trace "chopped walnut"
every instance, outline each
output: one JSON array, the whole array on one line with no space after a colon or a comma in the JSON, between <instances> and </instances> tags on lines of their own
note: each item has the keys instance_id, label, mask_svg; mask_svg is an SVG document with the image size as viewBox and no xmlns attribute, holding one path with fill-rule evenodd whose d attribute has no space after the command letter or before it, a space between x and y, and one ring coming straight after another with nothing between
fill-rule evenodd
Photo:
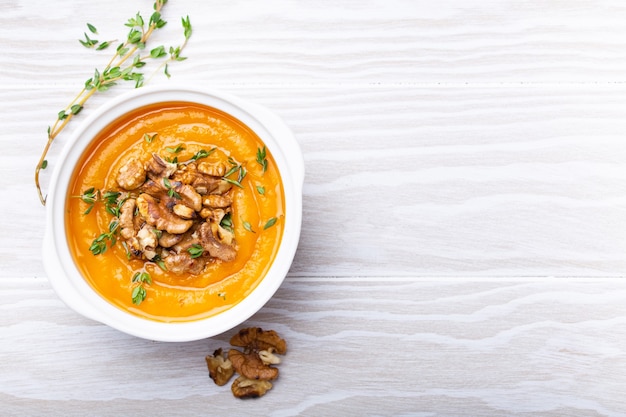
<instances>
[{"instance_id":1,"label":"chopped walnut","mask_svg":"<svg viewBox=\"0 0 626 417\"><path fill-rule=\"evenodd\" d=\"M165 161L161 156L157 154L153 154L151 159L146 163L145 170L148 176L153 179L168 178L174 174L178 168L177 164Z\"/></svg>"},{"instance_id":2,"label":"chopped walnut","mask_svg":"<svg viewBox=\"0 0 626 417\"><path fill-rule=\"evenodd\" d=\"M233 232L222 227L221 223L225 216L232 212L231 184L222 179L226 168L223 162L195 162L181 163L171 162L157 154L153 154L144 165L138 158L132 158L123 165L116 179L120 187L129 191L127 199L120 208L120 237L125 241L129 256L140 259L162 261L169 271L178 274L201 274L209 263L218 261L227 262L234 260L237 254L237 246ZM202 246L202 251L195 251L193 258L188 251L192 247Z\"/></svg>"},{"instance_id":3,"label":"chopped walnut","mask_svg":"<svg viewBox=\"0 0 626 417\"><path fill-rule=\"evenodd\" d=\"M202 173L210 176L219 177L223 177L226 172L226 166L221 162L200 162L197 166L197 170Z\"/></svg>"},{"instance_id":4,"label":"chopped walnut","mask_svg":"<svg viewBox=\"0 0 626 417\"><path fill-rule=\"evenodd\" d=\"M166 231L172 234L178 234L185 233L193 224L192 220L183 219L168 209L167 205L163 205L163 201L159 201L146 193L139 195L136 201L139 213L145 220L149 224L156 227L156 229Z\"/></svg>"},{"instance_id":5,"label":"chopped walnut","mask_svg":"<svg viewBox=\"0 0 626 417\"><path fill-rule=\"evenodd\" d=\"M134 215L136 207L136 200L129 197L122 205L120 209L119 223L120 227L120 234L122 238L128 240L132 238L136 235L137 231L135 230Z\"/></svg>"},{"instance_id":6,"label":"chopped walnut","mask_svg":"<svg viewBox=\"0 0 626 417\"><path fill-rule=\"evenodd\" d=\"M173 212L180 217L188 220L194 218L195 214L195 211L191 208L183 204L176 204L173 208Z\"/></svg>"},{"instance_id":7,"label":"chopped walnut","mask_svg":"<svg viewBox=\"0 0 626 417\"><path fill-rule=\"evenodd\" d=\"M274 365L279 364L281 363L281 359L277 356L273 354L274 349L272 348L271 348L266 350L262 350L258 352L258 355L262 362L266 365Z\"/></svg>"},{"instance_id":8,"label":"chopped walnut","mask_svg":"<svg viewBox=\"0 0 626 417\"><path fill-rule=\"evenodd\" d=\"M221 385L225 384L221 378L219 382L214 377L220 364L227 362L232 370L240 375L232 384L231 390L236 398L251 398L263 396L272 386L271 381L275 380L279 374L278 369L271 366L282 362L273 352L286 352L286 342L274 331L264 331L259 328L247 328L239 331L231 340L231 344L246 348L244 352L230 348L227 359L223 356L222 349L216 350L212 356L207 356L206 360L209 365L209 374L216 384ZM259 350L261 345L266 346Z\"/></svg>"},{"instance_id":9,"label":"chopped walnut","mask_svg":"<svg viewBox=\"0 0 626 417\"><path fill-rule=\"evenodd\" d=\"M214 381L216 385L221 386L225 385L230 380L234 373L234 369L229 359L225 357L221 348L215 351L212 356L208 355L205 359L207 363L210 378Z\"/></svg>"},{"instance_id":10,"label":"chopped walnut","mask_svg":"<svg viewBox=\"0 0 626 417\"><path fill-rule=\"evenodd\" d=\"M131 158L120 168L117 176L116 181L121 188L129 191L134 190L143 184L146 178L146 172L141 161L134 158Z\"/></svg>"},{"instance_id":11,"label":"chopped walnut","mask_svg":"<svg viewBox=\"0 0 626 417\"><path fill-rule=\"evenodd\" d=\"M207 207L214 208L224 208L228 207L232 205L232 201L229 197L224 195L211 194L203 197L202 204Z\"/></svg>"},{"instance_id":12,"label":"chopped walnut","mask_svg":"<svg viewBox=\"0 0 626 417\"><path fill-rule=\"evenodd\" d=\"M231 390L234 396L238 398L257 398L264 395L268 391L272 388L272 383L268 381L262 380L254 380L247 378L243 376L239 376L233 383L231 387Z\"/></svg>"}]
</instances>

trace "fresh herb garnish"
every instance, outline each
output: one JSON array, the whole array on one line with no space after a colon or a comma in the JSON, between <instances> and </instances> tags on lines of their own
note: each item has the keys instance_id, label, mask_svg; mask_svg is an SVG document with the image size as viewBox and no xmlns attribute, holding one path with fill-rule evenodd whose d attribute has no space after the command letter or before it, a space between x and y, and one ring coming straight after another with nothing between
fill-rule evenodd
<instances>
[{"instance_id":1,"label":"fresh herb garnish","mask_svg":"<svg viewBox=\"0 0 626 417\"><path fill-rule=\"evenodd\" d=\"M256 162L262 166L263 173L265 173L268 167L268 162L266 158L266 148L264 145L263 148L257 148L256 161Z\"/></svg>"},{"instance_id":2,"label":"fresh herb garnish","mask_svg":"<svg viewBox=\"0 0 626 417\"><path fill-rule=\"evenodd\" d=\"M157 266L164 271L167 271L167 268L164 261L163 260L160 255L157 254L152 260Z\"/></svg>"},{"instance_id":3,"label":"fresh herb garnish","mask_svg":"<svg viewBox=\"0 0 626 417\"><path fill-rule=\"evenodd\" d=\"M238 164L231 159L233 158L229 158L229 161L231 164L236 163L231 169L221 178L227 182L240 188L243 188L242 181L245 177L247 175L247 171L243 167L243 166ZM237 175L237 179L229 178L230 174L231 175L235 173L239 173Z\"/></svg>"},{"instance_id":4,"label":"fresh herb garnish","mask_svg":"<svg viewBox=\"0 0 626 417\"><path fill-rule=\"evenodd\" d=\"M125 202L127 197L119 198L123 195L119 192L109 191L102 192L98 189L91 187L83 192L79 197L84 203L88 204L88 207L83 214L85 215L89 214L98 202L103 202L105 206L105 210L112 215L119 218L121 205Z\"/></svg>"},{"instance_id":5,"label":"fresh herb garnish","mask_svg":"<svg viewBox=\"0 0 626 417\"><path fill-rule=\"evenodd\" d=\"M181 55L192 33L192 28L189 17L182 18L184 41L178 46L171 46L167 48L163 45L157 46L151 49L149 55L143 52L155 30L162 28L167 23L162 17L162 10L168 0L156 0L153 6L153 11L148 22L145 22L140 13L129 19L125 24L129 29L124 41L118 45L113 56L102 70L95 70L92 77L85 81L83 88L74 98L67 107L57 113L56 121L47 130L47 140L40 158L35 168L35 174L34 178L38 194L43 206L46 202L46 197L42 191L39 179L40 171L47 166L46 156L54 140L63 130L69 121L81 111L89 98L98 92L106 91L120 82L127 81L134 83L136 88L141 87L145 81L145 76L141 69L150 60L158 60L162 62L155 72L164 69L165 76L170 77L168 64L187 59ZM102 50L107 48L112 41L101 42L84 32L84 39L78 40L82 45L91 49ZM92 36L98 34L97 28L88 22L87 27Z\"/></svg>"},{"instance_id":6,"label":"fresh herb garnish","mask_svg":"<svg viewBox=\"0 0 626 417\"><path fill-rule=\"evenodd\" d=\"M166 147L165 149L167 152L175 154L180 152L185 149L181 144L180 144L173 148L171 147Z\"/></svg>"},{"instance_id":7,"label":"fresh herb garnish","mask_svg":"<svg viewBox=\"0 0 626 417\"><path fill-rule=\"evenodd\" d=\"M102 194L102 198L104 202L105 206L105 210L112 215L119 218L122 204L126 201L126 198L120 199L121 193L112 191L107 191Z\"/></svg>"},{"instance_id":8,"label":"fresh herb garnish","mask_svg":"<svg viewBox=\"0 0 626 417\"><path fill-rule=\"evenodd\" d=\"M92 187L83 192L83 194L79 198L89 206L84 213L85 215L89 214L94 207L96 202L100 199L100 191L95 189L96 188Z\"/></svg>"},{"instance_id":9,"label":"fresh herb garnish","mask_svg":"<svg viewBox=\"0 0 626 417\"><path fill-rule=\"evenodd\" d=\"M140 305L145 299L147 295L147 292L144 285L152 285L152 280L150 276L147 272L136 272L132 278L132 283L137 283L138 285L134 287L131 294L132 302L136 305Z\"/></svg>"},{"instance_id":10,"label":"fresh herb garnish","mask_svg":"<svg viewBox=\"0 0 626 417\"><path fill-rule=\"evenodd\" d=\"M256 189L259 194L264 195L265 193L265 188L262 186L257 186Z\"/></svg>"},{"instance_id":11,"label":"fresh herb garnish","mask_svg":"<svg viewBox=\"0 0 626 417\"><path fill-rule=\"evenodd\" d=\"M198 159L205 158L212 154L217 148L215 147L209 150L209 151L202 149L194 154L194 156L189 160L192 161L197 161Z\"/></svg>"},{"instance_id":12,"label":"fresh herb garnish","mask_svg":"<svg viewBox=\"0 0 626 417\"><path fill-rule=\"evenodd\" d=\"M159 134L155 133L151 135L147 133L145 133L143 137L144 140L148 143L152 143L157 136Z\"/></svg>"},{"instance_id":13,"label":"fresh herb garnish","mask_svg":"<svg viewBox=\"0 0 626 417\"><path fill-rule=\"evenodd\" d=\"M274 217L270 219L266 222L266 223L263 228L265 230L271 227L276 224L278 218Z\"/></svg>"},{"instance_id":14,"label":"fresh herb garnish","mask_svg":"<svg viewBox=\"0 0 626 417\"><path fill-rule=\"evenodd\" d=\"M204 248L199 244L195 244L191 246L187 249L187 250L193 260L194 259L200 257L204 252Z\"/></svg>"},{"instance_id":15,"label":"fresh herb garnish","mask_svg":"<svg viewBox=\"0 0 626 417\"><path fill-rule=\"evenodd\" d=\"M175 186L171 184L171 183L168 178L163 178L163 183L167 190L168 196L178 199L181 199L181 197L175 189Z\"/></svg>"},{"instance_id":16,"label":"fresh herb garnish","mask_svg":"<svg viewBox=\"0 0 626 417\"><path fill-rule=\"evenodd\" d=\"M89 249L93 255L98 255L104 253L107 249L107 242L109 242L109 247L113 247L117 241L117 237L119 230L119 222L115 219L109 223L109 230L107 233L103 233L94 239Z\"/></svg>"},{"instance_id":17,"label":"fresh herb garnish","mask_svg":"<svg viewBox=\"0 0 626 417\"><path fill-rule=\"evenodd\" d=\"M234 230L232 220L231 213L227 213L222 219L220 223L220 226L233 234Z\"/></svg>"},{"instance_id":18,"label":"fresh herb garnish","mask_svg":"<svg viewBox=\"0 0 626 417\"><path fill-rule=\"evenodd\" d=\"M242 222L244 229L252 233L256 233L253 229L250 223L244 220L242 220Z\"/></svg>"}]
</instances>

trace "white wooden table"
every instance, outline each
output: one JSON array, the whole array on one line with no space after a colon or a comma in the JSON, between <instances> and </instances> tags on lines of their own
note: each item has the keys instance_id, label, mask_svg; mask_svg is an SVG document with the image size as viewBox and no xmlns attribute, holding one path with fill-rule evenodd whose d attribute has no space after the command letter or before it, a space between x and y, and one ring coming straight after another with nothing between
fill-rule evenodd
<instances>
[{"instance_id":1,"label":"white wooden table","mask_svg":"<svg viewBox=\"0 0 626 417\"><path fill-rule=\"evenodd\" d=\"M185 52L189 60L171 66L172 80L157 75L150 83L185 82L230 92L270 107L291 126L303 150L307 172L304 190L304 219L300 245L288 277L273 299L244 325L278 330L290 345L274 389L261 399L242 401L210 382L203 357L228 341L230 334L191 343L160 343L133 338L75 314L55 296L42 267L41 241L45 214L34 189L33 170L44 144L46 128L87 79L111 54L89 51L78 44L88 21L110 37L125 37L124 22L138 11L149 15L151 1L5 0L0 5L0 146L1 233L0 243L0 414L8 416L232 415L313 416L415 415L420 416L626 416L626 4L621 1L360 0L316 1L209 1L171 0L164 10L166 44L180 41L179 17L189 15L195 31ZM130 87L119 87L90 100L85 114ZM57 154L70 127L55 146Z\"/></svg>"}]
</instances>

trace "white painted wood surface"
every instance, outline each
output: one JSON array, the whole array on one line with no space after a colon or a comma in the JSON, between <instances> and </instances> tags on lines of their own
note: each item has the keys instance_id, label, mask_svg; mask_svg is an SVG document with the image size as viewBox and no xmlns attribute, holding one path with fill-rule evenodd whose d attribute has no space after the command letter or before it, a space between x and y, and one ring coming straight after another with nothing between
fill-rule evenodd
<instances>
[{"instance_id":1,"label":"white painted wood surface","mask_svg":"<svg viewBox=\"0 0 626 417\"><path fill-rule=\"evenodd\" d=\"M0 246L0 414L9 416L236 415L597 416L626 416L626 138L626 4L620 1L411 1L212 1L170 0L164 12L169 24L164 39L179 39L178 17L189 15L195 29L184 62L171 67L172 80L222 89L269 106L291 126L304 152L307 168L302 239L286 283L266 307L246 323L282 332L291 346L274 389L260 400L239 401L209 380L203 357L225 343L230 334L192 343L159 343L133 338L84 318L65 307L51 290L42 266L40 248L45 211L38 201L31 176L49 123L107 55L85 50L77 42L88 21L113 38L125 35L122 23L139 10L149 10L152 2L5 0L0 5L0 44L3 54L0 70L0 175L2 230ZM85 113L120 92L123 88L95 97ZM169 82L157 76L152 83Z\"/></svg>"}]
</instances>

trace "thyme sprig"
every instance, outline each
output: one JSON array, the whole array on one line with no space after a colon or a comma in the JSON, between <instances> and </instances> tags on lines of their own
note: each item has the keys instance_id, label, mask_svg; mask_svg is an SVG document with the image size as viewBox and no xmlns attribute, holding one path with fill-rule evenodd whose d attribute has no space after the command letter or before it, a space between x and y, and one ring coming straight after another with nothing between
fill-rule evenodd
<instances>
[{"instance_id":1,"label":"thyme sprig","mask_svg":"<svg viewBox=\"0 0 626 417\"><path fill-rule=\"evenodd\" d=\"M213 147L208 151L204 149L202 149L197 152L192 156L188 162L191 162L196 161L200 159L205 158L209 156L216 151L217 147Z\"/></svg>"},{"instance_id":2,"label":"thyme sprig","mask_svg":"<svg viewBox=\"0 0 626 417\"><path fill-rule=\"evenodd\" d=\"M231 164L231 168L226 172L222 178L225 181L240 188L243 188L242 182L247 174L247 172L243 166L239 164L230 156L227 161ZM237 179L229 178L233 173L237 173Z\"/></svg>"},{"instance_id":3,"label":"thyme sprig","mask_svg":"<svg viewBox=\"0 0 626 417\"><path fill-rule=\"evenodd\" d=\"M88 204L88 207L83 214L86 215L91 212L97 203L104 203L106 211L115 217L119 217L121 207L128 197L117 191L107 191L101 192L101 190L90 187L77 197L81 199L84 203Z\"/></svg>"},{"instance_id":4,"label":"thyme sprig","mask_svg":"<svg viewBox=\"0 0 626 417\"><path fill-rule=\"evenodd\" d=\"M147 296L147 292L144 285L152 285L152 280L149 273L145 272L136 272L132 278L132 282L137 284L133 289L131 294L132 302L136 305L140 305L144 301Z\"/></svg>"},{"instance_id":5,"label":"thyme sprig","mask_svg":"<svg viewBox=\"0 0 626 417\"><path fill-rule=\"evenodd\" d=\"M89 249L93 255L97 255L102 254L107 250L107 247L113 247L117 241L119 230L119 221L116 219L114 219L109 223L108 232L102 234L95 238L91 245Z\"/></svg>"},{"instance_id":6,"label":"thyme sprig","mask_svg":"<svg viewBox=\"0 0 626 417\"><path fill-rule=\"evenodd\" d=\"M198 244L193 244L195 245L190 246L187 250L191 257L193 259L197 258L203 255L204 251L204 249L202 245Z\"/></svg>"},{"instance_id":7,"label":"thyme sprig","mask_svg":"<svg viewBox=\"0 0 626 417\"><path fill-rule=\"evenodd\" d=\"M172 184L168 178L163 178L163 185L166 187L168 196L177 199L181 200L181 197L177 191L176 190L176 184Z\"/></svg>"},{"instance_id":8,"label":"thyme sprig","mask_svg":"<svg viewBox=\"0 0 626 417\"><path fill-rule=\"evenodd\" d=\"M78 94L72 99L67 107L58 112L56 121L47 130L47 141L35 169L34 180L41 203L45 206L47 197L42 191L39 178L41 170L48 166L46 156L54 140L74 117L80 113L88 99L98 92L103 92L123 81L134 82L136 88L141 87L145 81L145 76L141 69L150 59L163 61L156 71L163 69L164 74L170 78L168 64L187 59L181 55L192 33L192 27L188 16L181 19L183 28L184 40L180 46L170 46L168 50L163 44L151 49L147 53L143 53L153 32L163 27L167 23L162 17L162 10L168 0L156 0L153 6L154 11L146 22L139 12L125 23L126 27L130 28L124 41L118 45L113 56L102 70L95 69L92 77L87 80ZM106 49L112 41L101 42L92 38L85 32L85 40L79 40L83 46L100 50ZM91 24L87 24L88 30L93 34L97 34L97 29Z\"/></svg>"},{"instance_id":9,"label":"thyme sprig","mask_svg":"<svg viewBox=\"0 0 626 417\"><path fill-rule=\"evenodd\" d=\"M267 171L268 166L267 155L266 147L264 145L263 148L257 148L256 158L256 162L260 165L261 165L263 173Z\"/></svg>"}]
</instances>

